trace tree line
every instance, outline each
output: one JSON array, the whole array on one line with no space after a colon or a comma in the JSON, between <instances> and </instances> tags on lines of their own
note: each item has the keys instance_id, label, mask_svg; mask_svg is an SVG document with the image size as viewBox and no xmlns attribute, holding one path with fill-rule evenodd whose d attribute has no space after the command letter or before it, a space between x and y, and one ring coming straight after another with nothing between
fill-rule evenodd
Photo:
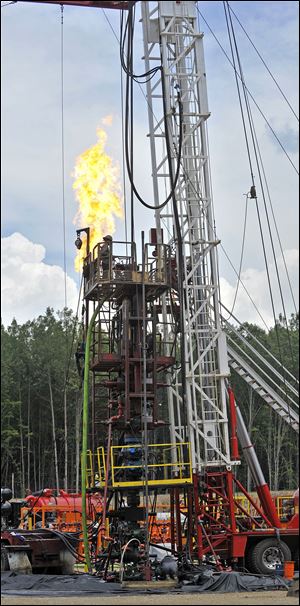
<instances>
[{"instance_id":1,"label":"tree line","mask_svg":"<svg viewBox=\"0 0 300 606\"><path fill-rule=\"evenodd\" d=\"M1 474L1 486L13 486L15 497L23 497L27 491L36 493L46 487L76 491L80 491L80 448L81 434L82 392L74 355L80 336L81 328L72 311L67 309L55 313L53 309L47 308L46 313L33 320L20 325L14 319L8 327L1 326ZM298 445L294 431L237 375L232 373L230 381L243 414L266 478L272 490L291 490L297 487L298 467ZM288 323L280 317L276 327L267 332L256 325L242 324L237 330L247 330L247 338L251 343L251 335L260 340L277 359L284 351L284 364L294 375L299 365L299 316L292 315ZM236 469L238 477L250 491L253 487L247 467L243 464ZM105 394L103 394L103 412L105 409ZM282 351L277 350L280 342Z\"/></svg>"}]
</instances>

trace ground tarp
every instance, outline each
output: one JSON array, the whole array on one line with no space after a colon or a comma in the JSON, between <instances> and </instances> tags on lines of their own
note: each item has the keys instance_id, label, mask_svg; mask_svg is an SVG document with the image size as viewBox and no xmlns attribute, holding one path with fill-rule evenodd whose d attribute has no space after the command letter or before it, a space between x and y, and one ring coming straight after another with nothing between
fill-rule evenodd
<instances>
[{"instance_id":1,"label":"ground tarp","mask_svg":"<svg viewBox=\"0 0 300 606\"><path fill-rule=\"evenodd\" d=\"M5 595L68 596L110 593L114 594L159 593L181 593L216 592L224 593L231 592L237 592L288 589L289 585L280 577L276 576L272 577L231 572L227 572L195 575L194 579L187 582L183 581L172 589L160 588L157 581L157 587L149 589L142 588L133 590L118 583L107 583L92 575L86 574L60 575L46 575L40 574L26 575L13 572L2 572L1 577L1 593Z\"/></svg>"}]
</instances>

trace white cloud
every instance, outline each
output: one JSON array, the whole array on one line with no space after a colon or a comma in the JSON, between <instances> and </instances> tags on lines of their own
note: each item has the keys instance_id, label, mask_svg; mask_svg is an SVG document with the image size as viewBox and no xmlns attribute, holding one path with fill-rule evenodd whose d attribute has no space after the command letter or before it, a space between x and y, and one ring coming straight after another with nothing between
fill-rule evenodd
<instances>
[{"instance_id":1,"label":"white cloud","mask_svg":"<svg viewBox=\"0 0 300 606\"><path fill-rule=\"evenodd\" d=\"M7 237L1 239L2 269L2 282L1 286L2 298L1 314L4 325L9 325L14 317L20 324L32 319L45 312L48 306L53 307L55 311L64 309L64 272L62 268L56 265L49 265L44 262L46 251L44 246L32 242L18 232ZM67 306L76 311L78 295L76 283L73 279L67 276L66 282L67 288Z\"/></svg>"},{"instance_id":2,"label":"white cloud","mask_svg":"<svg viewBox=\"0 0 300 606\"><path fill-rule=\"evenodd\" d=\"M239 321L244 322L255 323L266 329L265 323L270 329L274 324L273 315L266 270L259 270L252 267L244 270L241 274L241 280L244 286L240 283L233 313ZM290 291L282 257L277 259L278 272L281 280L281 284L285 309L288 317L295 311L292 298ZM298 283L297 279L299 264L299 250L294 249L284 251L285 260L291 284L293 285ZM277 285L277 280L275 262L269 264L269 273L273 296L276 319L283 312L279 288ZM231 312L236 290L236 284L232 284L222 276L220 281L221 301ZM298 308L298 292L293 289L293 295ZM224 316L227 318L228 314L224 312Z\"/></svg>"}]
</instances>

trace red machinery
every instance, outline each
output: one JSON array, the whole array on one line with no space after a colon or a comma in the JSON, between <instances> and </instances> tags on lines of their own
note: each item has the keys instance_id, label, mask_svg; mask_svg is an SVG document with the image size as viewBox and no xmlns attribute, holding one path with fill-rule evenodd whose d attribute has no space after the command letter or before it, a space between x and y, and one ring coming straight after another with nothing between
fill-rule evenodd
<instances>
[{"instance_id":1,"label":"red machinery","mask_svg":"<svg viewBox=\"0 0 300 606\"><path fill-rule=\"evenodd\" d=\"M73 513L81 512L82 504L81 493L70 493L60 489L59 493L57 496L54 490L47 488L42 491L40 495L27 495L24 500L29 508L34 507L36 508L54 505L53 506L65 507L75 512ZM98 493L91 493L87 495L87 507L89 518L94 518L96 513L101 512L103 505L103 497Z\"/></svg>"}]
</instances>

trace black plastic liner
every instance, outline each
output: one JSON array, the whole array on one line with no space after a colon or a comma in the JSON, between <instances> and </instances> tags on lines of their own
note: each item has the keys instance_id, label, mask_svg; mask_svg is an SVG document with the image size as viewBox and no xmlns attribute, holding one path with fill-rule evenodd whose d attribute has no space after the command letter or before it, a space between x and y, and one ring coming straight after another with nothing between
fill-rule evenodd
<instances>
[{"instance_id":1,"label":"black plastic liner","mask_svg":"<svg viewBox=\"0 0 300 606\"><path fill-rule=\"evenodd\" d=\"M46 575L40 574L26 575L8 571L1 573L1 593L7 595L31 595L66 596L109 593L114 594L140 594L185 593L214 592L226 593L231 592L250 592L254 591L288 589L289 584L284 581L282 577L275 576L273 577L247 574L235 572L227 572L195 575L194 579L187 582L184 581L172 589L160 588L158 580L157 588L137 589L123 588L120 583L105 583L95 576L87 574L59 575Z\"/></svg>"}]
</instances>

